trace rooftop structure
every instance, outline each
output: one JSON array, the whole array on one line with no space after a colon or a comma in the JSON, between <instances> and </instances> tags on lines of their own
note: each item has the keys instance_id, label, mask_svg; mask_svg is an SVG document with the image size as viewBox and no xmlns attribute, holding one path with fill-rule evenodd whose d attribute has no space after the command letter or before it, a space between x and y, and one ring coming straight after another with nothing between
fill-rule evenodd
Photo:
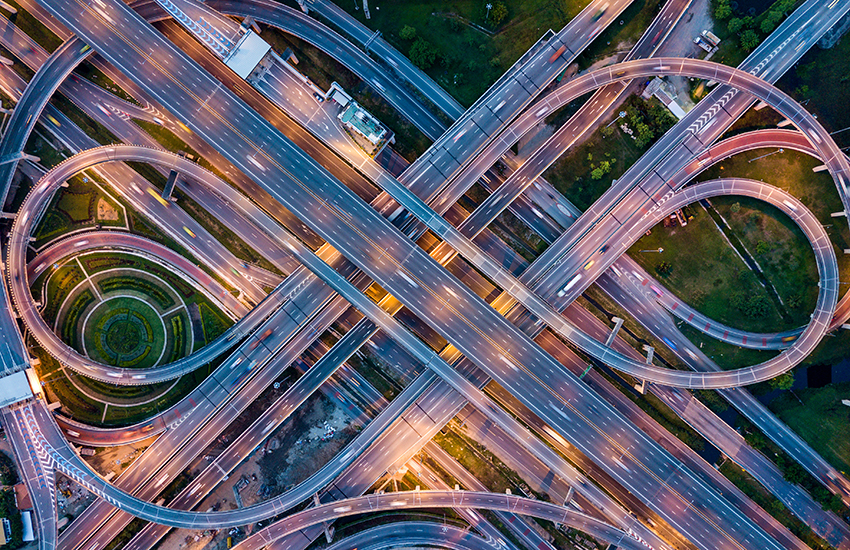
<instances>
[{"instance_id":1,"label":"rooftop structure","mask_svg":"<svg viewBox=\"0 0 850 550\"><path fill-rule=\"evenodd\" d=\"M270 50L271 46L252 30L248 30L239 40L236 45L227 55L224 59L225 64L237 74L241 78L246 79L259 64Z\"/></svg>"},{"instance_id":2,"label":"rooftop structure","mask_svg":"<svg viewBox=\"0 0 850 550\"><path fill-rule=\"evenodd\" d=\"M355 101L350 101L344 110L338 117L344 126L356 132L364 137L376 146L387 133L387 129L377 119L364 109Z\"/></svg>"},{"instance_id":3,"label":"rooftop structure","mask_svg":"<svg viewBox=\"0 0 850 550\"><path fill-rule=\"evenodd\" d=\"M2 378L2 383L0 383L0 408L34 396L29 381L27 374L23 371L18 371Z\"/></svg>"}]
</instances>

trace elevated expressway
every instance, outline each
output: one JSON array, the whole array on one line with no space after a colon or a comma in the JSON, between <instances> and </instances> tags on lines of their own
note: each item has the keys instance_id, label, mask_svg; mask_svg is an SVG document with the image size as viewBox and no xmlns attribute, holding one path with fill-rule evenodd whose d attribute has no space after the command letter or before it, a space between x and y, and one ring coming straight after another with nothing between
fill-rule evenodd
<instances>
[{"instance_id":1,"label":"elevated expressway","mask_svg":"<svg viewBox=\"0 0 850 550\"><path fill-rule=\"evenodd\" d=\"M481 354L484 352L482 350L478 349L474 346L466 346L456 340L454 343L459 344L459 347L464 347L468 349L464 350L469 355L473 356L478 355L477 362L483 366L486 364L491 364L496 361L490 360L484 360L484 358ZM463 297L468 298L469 302L466 300L461 300L463 305L459 305L456 307L466 307L466 303L474 303L475 299L468 295L468 292L456 285L455 285L450 281L443 281L442 284L444 285L448 284L456 287L452 289L452 292L458 292L463 293L460 295L467 294ZM230 146L227 150L232 151L231 155L231 159L236 161L238 163L243 165L241 167L244 171L246 168L249 172L253 172L251 168L243 162L238 161L239 156ZM132 55L130 51L125 50L121 52L121 62L126 62ZM274 165L263 165L259 160L257 161L260 165L265 167L260 169L264 171L268 169L273 171L277 171L277 167ZM528 357L529 361L525 361L520 358L520 364L526 365L534 363L533 356L533 352L532 355ZM352 216L355 220L359 219L361 214L365 214L364 220L368 220L368 215L363 212L352 212L357 214L357 216ZM63 13L59 13L54 10L54 12L60 17L66 17L71 14L67 11ZM97 25L100 22L92 21L88 21L89 25L86 25L86 29L91 29L93 24ZM112 51L117 53L122 48L113 49L106 47L102 49L105 51ZM125 14L122 14L122 20L129 20L131 17ZM338 232L332 231L324 231L326 236L337 233ZM353 250L349 246L343 246L343 249L348 249L348 253L351 254ZM284 202L294 206L296 201L286 201ZM299 252L299 258L306 259L305 255ZM176 89L172 88L169 92L175 93L179 93ZM363 267L367 264L362 261L359 261L360 266ZM381 249L393 251L389 249L386 245ZM343 288L344 285L342 283L338 283L339 288ZM319 213L324 215L324 211L313 210ZM335 190L335 195L339 196L339 190ZM396 284L391 284L390 289L393 290L391 286L398 286L397 282ZM260 157L264 160L268 161L269 159L266 157ZM404 335L395 335L401 339ZM546 417L553 418L547 412ZM556 425L560 423L556 420L556 421L552 423ZM238 141L230 144L231 145L237 145ZM110 9L115 9L115 6L110 6L109 10ZM372 223L373 227L375 227L379 224ZM309 200L305 195L301 198ZM409 253L412 254L416 254L415 250ZM367 262L371 265L374 265L374 262ZM448 331L456 334L458 331ZM131 71L130 71L130 74L137 74ZM336 236L337 240L342 236ZM493 370L491 367L491 372L488 374L492 374ZM316 266L317 269L321 268L321 266ZM429 270L429 274L431 274L432 270ZM514 350L514 355L518 354ZM384 220L378 218L381 222ZM175 102L177 102L177 98L175 98ZM216 135L220 135L217 131ZM495 330L491 333L495 334ZM201 80L197 82L203 82ZM189 100L188 103L192 103ZM333 274L327 274L330 276ZM481 314L479 311L479 317ZM374 276L372 273L369 274ZM494 359L499 360L496 358L492 358ZM77 30L82 30L78 28ZM253 174L256 176L256 173ZM278 173L279 175L283 174ZM392 239L389 240L392 242ZM273 150L277 150L276 148ZM346 190L342 190L343 192ZM541 371L543 370L541 367ZM263 123L259 122L261 124Z\"/></svg>"},{"instance_id":2,"label":"elevated expressway","mask_svg":"<svg viewBox=\"0 0 850 550\"><path fill-rule=\"evenodd\" d=\"M443 507L489 509L521 514L557 522L581 530L601 540L627 548L642 548L638 541L622 531L580 512L557 505L510 495L456 491L415 491L408 493L392 493L385 495L368 495L313 507L287 517L285 523L277 523L255 534L255 538L267 542L312 525L342 517L373 511ZM197 527L191 516L217 516L222 519L206 523L211 526L227 527L249 523L237 520L236 516L244 516L247 509L211 513L183 512L179 515L173 510L156 506L121 492L97 476L92 476L88 467L66 444L63 436L53 422L43 403L39 401L11 409L15 418L26 430L26 435L38 453L43 454L58 469L99 496L126 509L138 517L157 522L166 522L189 528ZM177 520L180 516L190 516L189 522ZM266 518L262 516L249 522ZM232 515L234 519L223 519Z\"/></svg>"},{"instance_id":3,"label":"elevated expressway","mask_svg":"<svg viewBox=\"0 0 850 550\"><path fill-rule=\"evenodd\" d=\"M445 124L437 117L408 89L392 78L388 77L386 71L368 56L343 37L311 17L285 5L267 0L252 0L248 2L219 0L214 2L205 2L205 6L225 14L240 17L252 16L256 21L276 27L324 51L333 51L333 57L345 66L390 103L400 115L406 117L430 139L435 141L445 130ZM129 5L150 23L170 17L155 0L136 0Z\"/></svg>"},{"instance_id":4,"label":"elevated expressway","mask_svg":"<svg viewBox=\"0 0 850 550\"><path fill-rule=\"evenodd\" d=\"M123 147L119 146L116 148L101 148L104 149L114 149L109 153L116 155L116 158L121 158L120 155L121 151L115 149L127 149L131 150L136 149L141 149L143 148ZM661 219L670 212L665 211L661 212L659 211L655 220L647 223L654 223ZM678 208L680 206L676 204L671 204L671 208L672 207ZM758 187L764 185L757 182L754 184ZM90 154L90 152L85 154L86 155Z\"/></svg>"},{"instance_id":5,"label":"elevated expressway","mask_svg":"<svg viewBox=\"0 0 850 550\"><path fill-rule=\"evenodd\" d=\"M418 547L422 546L444 548L451 550L499 550L503 548L499 540L482 538L468 529L463 529L450 525L424 521L398 521L391 523L371 528L338 540L326 548L330 550L381 550L404 547Z\"/></svg>"}]
</instances>

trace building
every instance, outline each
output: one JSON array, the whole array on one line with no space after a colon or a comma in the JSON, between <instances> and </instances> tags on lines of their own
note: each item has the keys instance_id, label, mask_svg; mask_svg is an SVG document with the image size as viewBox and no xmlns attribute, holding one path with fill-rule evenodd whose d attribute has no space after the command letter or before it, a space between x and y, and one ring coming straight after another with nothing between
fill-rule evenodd
<instances>
[{"instance_id":1,"label":"building","mask_svg":"<svg viewBox=\"0 0 850 550\"><path fill-rule=\"evenodd\" d=\"M33 508L32 500L24 483L19 483L14 486L16 507L19 511L29 510Z\"/></svg>"},{"instance_id":2,"label":"building","mask_svg":"<svg viewBox=\"0 0 850 550\"><path fill-rule=\"evenodd\" d=\"M387 133L387 129L372 115L352 100L338 116L339 119L345 127L364 137L374 145L378 145Z\"/></svg>"},{"instance_id":3,"label":"building","mask_svg":"<svg viewBox=\"0 0 850 550\"><path fill-rule=\"evenodd\" d=\"M251 74L261 63L271 49L270 45L252 30L248 30L238 41L235 46L227 55L224 59L224 63L243 79L247 79Z\"/></svg>"}]
</instances>

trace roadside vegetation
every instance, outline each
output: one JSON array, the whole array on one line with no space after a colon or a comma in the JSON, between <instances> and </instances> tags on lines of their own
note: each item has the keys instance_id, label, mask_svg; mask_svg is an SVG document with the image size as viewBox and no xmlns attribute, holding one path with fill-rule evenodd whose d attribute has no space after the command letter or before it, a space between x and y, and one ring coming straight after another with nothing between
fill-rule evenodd
<instances>
[{"instance_id":1,"label":"roadside vegetation","mask_svg":"<svg viewBox=\"0 0 850 550\"><path fill-rule=\"evenodd\" d=\"M406 118L384 99L372 88L343 65L317 48L291 35L286 34L272 27L265 26L263 30L263 37L281 54L288 48L294 52L299 62L296 69L309 77L320 89L328 90L334 80L354 97L357 102L376 117L396 135L396 141L391 147L410 163L425 151L432 142Z\"/></svg>"},{"instance_id":2,"label":"roadside vegetation","mask_svg":"<svg viewBox=\"0 0 850 550\"><path fill-rule=\"evenodd\" d=\"M465 106L469 106L550 28L556 33L588 4L589 0L532 0L525 2L493 1L489 13L485 5L489 3L477 0L429 1L402 0L398 2L386 3L370 9L371 19L366 19L360 6L355 10L357 3L339 2L340 6L371 29L381 31L385 39L417 65Z\"/></svg>"},{"instance_id":3,"label":"roadside vegetation","mask_svg":"<svg viewBox=\"0 0 850 550\"><path fill-rule=\"evenodd\" d=\"M582 210L589 208L612 184L613 180L618 178L639 158L648 150L652 142L674 125L675 119L655 98L644 100L637 96L630 96L621 109L627 116L620 120L608 119L579 146L572 148L544 173L544 177L560 192Z\"/></svg>"},{"instance_id":4,"label":"roadside vegetation","mask_svg":"<svg viewBox=\"0 0 850 550\"><path fill-rule=\"evenodd\" d=\"M755 8L747 8L740 3L732 0L711 0L712 14L715 21L714 32L722 41L718 51L712 60L732 66L737 66L788 16L799 3L798 0L777 0L760 12Z\"/></svg>"}]
</instances>

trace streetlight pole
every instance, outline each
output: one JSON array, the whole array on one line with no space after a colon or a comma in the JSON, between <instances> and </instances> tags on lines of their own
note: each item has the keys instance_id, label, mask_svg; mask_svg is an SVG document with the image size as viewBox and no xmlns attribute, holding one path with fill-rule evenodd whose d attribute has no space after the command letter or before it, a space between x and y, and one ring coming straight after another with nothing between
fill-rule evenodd
<instances>
[{"instance_id":1,"label":"streetlight pole","mask_svg":"<svg viewBox=\"0 0 850 550\"><path fill-rule=\"evenodd\" d=\"M748 160L748 163L751 163L755 161L775 154L784 152L784 149L781 148L777 150L755 158Z\"/></svg>"},{"instance_id":2,"label":"streetlight pole","mask_svg":"<svg viewBox=\"0 0 850 550\"><path fill-rule=\"evenodd\" d=\"M491 3L487 3L486 6L485 6L487 10L486 19L489 19L489 13L492 8L492 4Z\"/></svg>"},{"instance_id":3,"label":"streetlight pole","mask_svg":"<svg viewBox=\"0 0 850 550\"><path fill-rule=\"evenodd\" d=\"M660 248L656 249L641 250L638 252L645 253L663 253L664 249L662 247L658 247Z\"/></svg>"}]
</instances>

